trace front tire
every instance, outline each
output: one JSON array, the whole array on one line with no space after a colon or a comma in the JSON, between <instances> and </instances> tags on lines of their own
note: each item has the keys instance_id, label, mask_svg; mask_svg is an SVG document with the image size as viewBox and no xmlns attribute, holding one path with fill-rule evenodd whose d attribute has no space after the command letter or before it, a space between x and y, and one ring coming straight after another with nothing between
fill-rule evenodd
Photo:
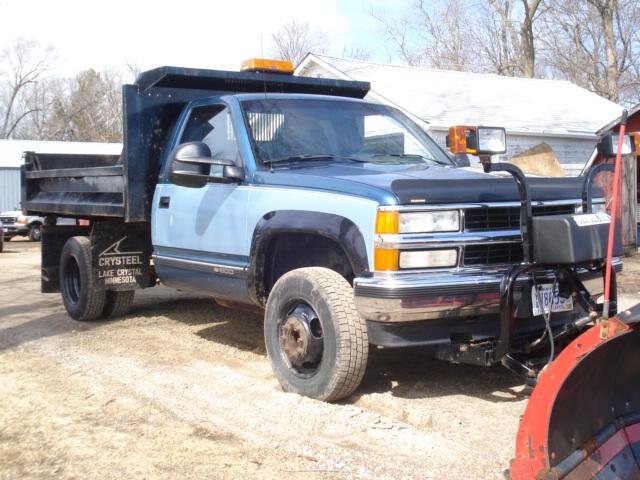
<instances>
[{"instance_id":1,"label":"front tire","mask_svg":"<svg viewBox=\"0 0 640 480\"><path fill-rule=\"evenodd\" d=\"M36 224L31 225L29 229L28 236L29 240L33 242L39 242L41 239L41 225L36 223Z\"/></svg>"},{"instance_id":2,"label":"front tire","mask_svg":"<svg viewBox=\"0 0 640 480\"><path fill-rule=\"evenodd\" d=\"M68 239L63 248L60 260L59 276L61 295L66 309L71 317L80 321L88 321L95 320L101 317L105 307L106 293L104 289L96 288L93 276L91 249L89 237L77 236Z\"/></svg>"},{"instance_id":3,"label":"front tire","mask_svg":"<svg viewBox=\"0 0 640 480\"><path fill-rule=\"evenodd\" d=\"M265 318L265 343L269 359L274 372L284 390L324 401L334 401L350 396L361 383L367 365L368 343L366 323L359 315L355 307L352 288L340 274L329 269L317 267L295 269L280 278L273 287L267 303Z\"/></svg>"}]
</instances>

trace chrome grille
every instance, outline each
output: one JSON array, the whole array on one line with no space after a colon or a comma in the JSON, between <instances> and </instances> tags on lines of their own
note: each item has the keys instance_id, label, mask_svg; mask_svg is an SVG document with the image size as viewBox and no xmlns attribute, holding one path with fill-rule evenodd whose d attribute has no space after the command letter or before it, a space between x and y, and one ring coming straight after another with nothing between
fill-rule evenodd
<instances>
[{"instance_id":1,"label":"chrome grille","mask_svg":"<svg viewBox=\"0 0 640 480\"><path fill-rule=\"evenodd\" d=\"M520 207L483 207L479 208L470 208L465 211L465 230L474 232L481 231L498 230L519 229L520 223ZM568 204L566 205L551 205L537 206L533 207L533 216L557 215L570 214L575 213L575 204Z\"/></svg>"},{"instance_id":2,"label":"chrome grille","mask_svg":"<svg viewBox=\"0 0 640 480\"><path fill-rule=\"evenodd\" d=\"M0 216L0 223L8 224L12 224L17 222L17 217L4 216Z\"/></svg>"}]
</instances>

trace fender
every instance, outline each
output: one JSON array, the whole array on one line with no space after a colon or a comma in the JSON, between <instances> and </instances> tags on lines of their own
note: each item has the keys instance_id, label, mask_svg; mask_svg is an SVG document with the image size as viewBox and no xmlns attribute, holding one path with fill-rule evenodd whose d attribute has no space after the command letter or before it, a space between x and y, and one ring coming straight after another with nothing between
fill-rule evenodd
<instances>
[{"instance_id":1,"label":"fender","mask_svg":"<svg viewBox=\"0 0 640 480\"><path fill-rule=\"evenodd\" d=\"M318 235L334 241L344 250L355 276L360 275L369 271L366 247L363 235L357 226L350 220L342 216L319 212L290 210L271 211L262 217L255 227L250 252L250 265L248 275L249 291L253 301L259 305L263 304L262 300L266 297L261 280L264 273L264 260L269 239L275 235L283 233L300 233Z\"/></svg>"}]
</instances>

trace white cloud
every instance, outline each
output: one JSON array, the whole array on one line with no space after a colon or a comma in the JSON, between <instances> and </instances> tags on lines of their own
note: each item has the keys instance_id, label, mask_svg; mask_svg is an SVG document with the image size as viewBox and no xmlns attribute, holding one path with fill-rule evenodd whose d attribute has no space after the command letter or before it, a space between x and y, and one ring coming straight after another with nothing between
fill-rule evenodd
<instances>
[{"instance_id":1,"label":"white cloud","mask_svg":"<svg viewBox=\"0 0 640 480\"><path fill-rule=\"evenodd\" d=\"M309 20L313 26L327 33L330 39L343 37L349 23L336 6L337 0L325 1L284 0L256 1L245 0L223 1L174 0L138 1L111 0L98 2L90 0L0 0L0 17L2 21L0 32L0 48L9 45L18 37L35 38L43 44L55 47L60 55L56 73L70 75L87 68L101 69L107 66L121 67L128 61L134 62L144 69L165 65L228 69L237 69L243 59L268 54L271 33L283 23L293 17Z\"/></svg>"}]
</instances>

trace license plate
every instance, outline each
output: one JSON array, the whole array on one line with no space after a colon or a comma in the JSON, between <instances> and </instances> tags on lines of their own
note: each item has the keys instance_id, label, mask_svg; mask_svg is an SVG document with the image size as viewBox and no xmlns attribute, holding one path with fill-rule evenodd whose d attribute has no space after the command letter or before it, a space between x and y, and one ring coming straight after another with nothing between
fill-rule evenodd
<instances>
[{"instance_id":1,"label":"license plate","mask_svg":"<svg viewBox=\"0 0 640 480\"><path fill-rule=\"evenodd\" d=\"M552 294L552 284L543 284L538 286L539 293L545 313L548 313L551 306L551 312L561 312L573 310L573 301L571 297L565 299L558 295L558 287L556 286L555 294ZM541 307L535 287L532 287L531 291L533 311L533 316L538 316L543 314L543 310Z\"/></svg>"}]
</instances>

